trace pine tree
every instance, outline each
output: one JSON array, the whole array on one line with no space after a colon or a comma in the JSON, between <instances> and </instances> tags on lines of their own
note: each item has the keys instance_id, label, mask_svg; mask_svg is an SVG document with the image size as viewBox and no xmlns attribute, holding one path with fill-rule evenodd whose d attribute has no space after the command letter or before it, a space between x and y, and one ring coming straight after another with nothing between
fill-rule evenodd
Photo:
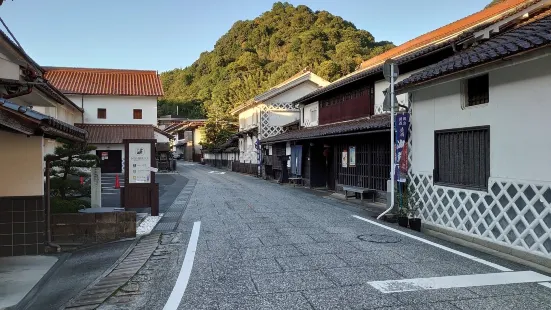
<instances>
[{"instance_id":1,"label":"pine tree","mask_svg":"<svg viewBox=\"0 0 551 310\"><path fill-rule=\"evenodd\" d=\"M50 171L45 172L50 174L51 178L50 183L50 195L54 197L58 197L64 200L86 197L90 197L91 193L91 188L89 184L80 184L80 177L88 178L90 175L88 169L97 166L98 160L96 155L89 153L97 148L96 147L63 139L58 139L60 146L56 147L54 154L45 156L45 160L51 160L52 163Z\"/></svg>"}]
</instances>

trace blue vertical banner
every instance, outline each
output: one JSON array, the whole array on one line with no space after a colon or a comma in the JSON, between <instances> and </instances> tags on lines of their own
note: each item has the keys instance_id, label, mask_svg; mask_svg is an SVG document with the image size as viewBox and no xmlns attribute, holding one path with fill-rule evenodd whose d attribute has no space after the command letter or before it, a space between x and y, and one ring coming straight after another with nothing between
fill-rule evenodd
<instances>
[{"instance_id":1,"label":"blue vertical banner","mask_svg":"<svg viewBox=\"0 0 551 310\"><path fill-rule=\"evenodd\" d=\"M409 113L397 113L395 120L395 158L394 162L395 168L395 180L398 182L406 182L407 176L408 164L407 160L407 156L408 150L407 145L409 126Z\"/></svg>"}]
</instances>

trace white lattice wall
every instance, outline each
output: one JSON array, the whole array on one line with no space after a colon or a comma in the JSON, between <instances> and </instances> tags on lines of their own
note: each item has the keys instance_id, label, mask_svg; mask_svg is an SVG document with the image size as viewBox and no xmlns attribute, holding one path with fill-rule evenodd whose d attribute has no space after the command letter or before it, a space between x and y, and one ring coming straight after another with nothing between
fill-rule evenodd
<instances>
[{"instance_id":1,"label":"white lattice wall","mask_svg":"<svg viewBox=\"0 0 551 310\"><path fill-rule=\"evenodd\" d=\"M551 183L532 183L515 180L489 178L488 193L434 185L432 175L426 174L414 174L412 168L412 142L410 138L408 155L410 184L422 201L420 212L420 217L425 221L438 226L459 231L481 237L494 242L531 252L547 255L551 254ZM416 134L410 124L410 137Z\"/></svg>"},{"instance_id":2,"label":"white lattice wall","mask_svg":"<svg viewBox=\"0 0 551 310\"><path fill-rule=\"evenodd\" d=\"M297 111L293 106L292 102L285 102L282 103L265 104L261 106L259 139L271 137L285 132L282 126L275 126L271 120L274 111Z\"/></svg>"}]
</instances>

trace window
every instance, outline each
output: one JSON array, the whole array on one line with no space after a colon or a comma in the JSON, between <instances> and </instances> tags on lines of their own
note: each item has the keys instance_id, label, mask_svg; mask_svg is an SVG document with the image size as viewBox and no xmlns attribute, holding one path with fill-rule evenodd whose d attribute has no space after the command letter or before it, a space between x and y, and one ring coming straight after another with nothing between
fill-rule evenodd
<instances>
[{"instance_id":1,"label":"window","mask_svg":"<svg viewBox=\"0 0 551 310\"><path fill-rule=\"evenodd\" d=\"M438 131L435 132L435 160L434 181L436 184L466 188L479 189L486 190L489 176L490 176L490 126L485 127L477 127Z\"/></svg>"},{"instance_id":2,"label":"window","mask_svg":"<svg viewBox=\"0 0 551 310\"><path fill-rule=\"evenodd\" d=\"M466 97L465 106L474 106L489 103L489 78L488 74L483 75L468 79L466 82Z\"/></svg>"},{"instance_id":3,"label":"window","mask_svg":"<svg viewBox=\"0 0 551 310\"><path fill-rule=\"evenodd\" d=\"M133 118L136 119L142 119L142 110L140 109L134 109L133 112Z\"/></svg>"},{"instance_id":4,"label":"window","mask_svg":"<svg viewBox=\"0 0 551 310\"><path fill-rule=\"evenodd\" d=\"M97 118L100 119L106 119L106 109L102 108L98 108L97 111Z\"/></svg>"}]
</instances>

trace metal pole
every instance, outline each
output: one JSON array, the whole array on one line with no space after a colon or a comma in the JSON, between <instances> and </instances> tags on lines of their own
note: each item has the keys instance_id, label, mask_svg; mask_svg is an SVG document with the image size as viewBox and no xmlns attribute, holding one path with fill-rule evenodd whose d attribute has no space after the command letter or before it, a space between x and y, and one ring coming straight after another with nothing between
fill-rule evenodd
<instances>
[{"instance_id":1,"label":"metal pole","mask_svg":"<svg viewBox=\"0 0 551 310\"><path fill-rule=\"evenodd\" d=\"M395 125L394 104L395 106L394 97L394 85L395 81L394 72L394 63L390 69L391 73L390 92L390 102L391 124L391 165L390 178L391 182L390 187L390 207L385 211L376 218L379 219L387 213L394 208L394 195L395 159Z\"/></svg>"}]
</instances>

